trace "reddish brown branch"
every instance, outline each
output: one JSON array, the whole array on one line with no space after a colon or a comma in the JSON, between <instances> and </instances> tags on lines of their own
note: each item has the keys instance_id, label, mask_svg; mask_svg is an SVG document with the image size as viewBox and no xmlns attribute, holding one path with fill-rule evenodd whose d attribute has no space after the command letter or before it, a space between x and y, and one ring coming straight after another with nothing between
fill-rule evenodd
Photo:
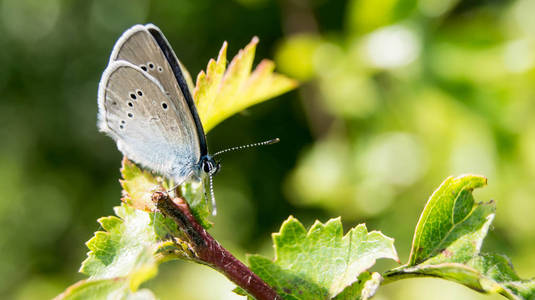
<instances>
[{"instance_id":1,"label":"reddish brown branch","mask_svg":"<svg viewBox=\"0 0 535 300\"><path fill-rule=\"evenodd\" d=\"M152 198L158 209L166 216L174 220L181 230L187 236L190 241L191 246L197 256L196 259L212 267L222 273L228 278L240 287L259 300L265 300L282 299L273 289L255 274L245 265L219 244L198 222L191 212L187 203L183 200L179 198L171 199L167 193L159 192L155 192Z\"/></svg>"}]
</instances>

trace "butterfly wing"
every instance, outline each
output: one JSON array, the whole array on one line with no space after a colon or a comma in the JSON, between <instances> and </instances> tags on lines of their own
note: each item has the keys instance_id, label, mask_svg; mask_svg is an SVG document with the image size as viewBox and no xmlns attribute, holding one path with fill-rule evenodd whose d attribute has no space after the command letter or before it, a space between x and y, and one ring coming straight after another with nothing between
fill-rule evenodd
<instances>
[{"instance_id":1,"label":"butterfly wing","mask_svg":"<svg viewBox=\"0 0 535 300\"><path fill-rule=\"evenodd\" d=\"M159 28L151 24L145 25L136 25L126 31L119 39L115 45L110 58L110 63L114 61L124 60L138 66L158 80L177 107L181 107L189 116L193 120L196 129L202 157L207 154L206 140L200 119L197 113L195 105L182 71L180 64L167 40Z\"/></svg>"},{"instance_id":2,"label":"butterfly wing","mask_svg":"<svg viewBox=\"0 0 535 300\"><path fill-rule=\"evenodd\" d=\"M184 77L184 69L178 60L169 43L159 28L152 24L148 24L144 26L150 33L161 49L171 67L179 86L188 105L193 118L195 122L199 139L201 151L201 156L205 156L208 155L207 145L203 127L199 116L192 96L186 80Z\"/></svg>"},{"instance_id":3,"label":"butterfly wing","mask_svg":"<svg viewBox=\"0 0 535 300\"><path fill-rule=\"evenodd\" d=\"M173 179L179 184L195 173L200 157L200 149L196 127L186 104L171 97L171 93L167 91L160 81L139 67L129 62L122 60L112 61L103 74L99 87L99 128L115 140L120 151L133 161ZM163 63L153 58L154 63Z\"/></svg>"}]
</instances>

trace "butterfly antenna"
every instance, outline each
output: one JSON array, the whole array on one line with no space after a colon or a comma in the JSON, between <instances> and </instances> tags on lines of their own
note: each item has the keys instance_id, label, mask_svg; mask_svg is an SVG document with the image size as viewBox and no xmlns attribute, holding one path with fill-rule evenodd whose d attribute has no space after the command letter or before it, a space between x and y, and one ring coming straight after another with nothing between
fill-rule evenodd
<instances>
[{"instance_id":1,"label":"butterfly antenna","mask_svg":"<svg viewBox=\"0 0 535 300\"><path fill-rule=\"evenodd\" d=\"M243 149L255 147L260 146L269 145L274 144L279 142L280 140L279 138L275 138L270 140L256 143L239 146L233 147L220 151L216 152L213 156L214 157L224 153L239 150L243 150Z\"/></svg>"},{"instance_id":2,"label":"butterfly antenna","mask_svg":"<svg viewBox=\"0 0 535 300\"><path fill-rule=\"evenodd\" d=\"M209 187L211 200L212 208L212 215L215 216L216 216L217 212L216 202L214 193L213 184L213 178L212 174L209 174Z\"/></svg>"}]
</instances>

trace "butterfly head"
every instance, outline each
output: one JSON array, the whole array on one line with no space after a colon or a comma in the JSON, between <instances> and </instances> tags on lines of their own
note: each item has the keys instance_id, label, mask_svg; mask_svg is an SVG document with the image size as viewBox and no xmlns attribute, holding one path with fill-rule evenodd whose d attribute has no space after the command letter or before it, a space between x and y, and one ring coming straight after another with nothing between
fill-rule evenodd
<instances>
[{"instance_id":1,"label":"butterfly head","mask_svg":"<svg viewBox=\"0 0 535 300\"><path fill-rule=\"evenodd\" d=\"M201 158L201 167L202 171L211 176L215 175L220 169L220 163L216 161L215 160L212 156L208 155L207 155Z\"/></svg>"}]
</instances>

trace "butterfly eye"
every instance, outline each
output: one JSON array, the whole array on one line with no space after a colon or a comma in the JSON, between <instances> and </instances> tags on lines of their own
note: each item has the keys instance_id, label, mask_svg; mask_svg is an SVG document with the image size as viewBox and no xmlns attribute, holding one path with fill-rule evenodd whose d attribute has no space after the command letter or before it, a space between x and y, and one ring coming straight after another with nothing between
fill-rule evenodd
<instances>
[{"instance_id":1,"label":"butterfly eye","mask_svg":"<svg viewBox=\"0 0 535 300\"><path fill-rule=\"evenodd\" d=\"M204 162L203 167L203 171L207 173L210 173L211 172L213 168L213 164L209 161L208 160Z\"/></svg>"}]
</instances>

